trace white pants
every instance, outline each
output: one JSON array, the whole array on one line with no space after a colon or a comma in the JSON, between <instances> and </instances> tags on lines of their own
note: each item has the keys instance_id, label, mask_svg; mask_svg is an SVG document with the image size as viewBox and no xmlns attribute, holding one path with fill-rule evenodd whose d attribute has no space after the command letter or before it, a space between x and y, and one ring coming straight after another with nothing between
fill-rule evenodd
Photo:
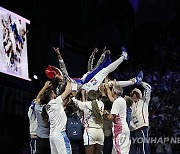
<instances>
[{"instance_id":1,"label":"white pants","mask_svg":"<svg viewBox=\"0 0 180 154\"><path fill-rule=\"evenodd\" d=\"M120 134L116 137L114 137L113 142L113 147L112 154L128 154L130 149L131 142L130 137L130 132L128 132Z\"/></svg>"},{"instance_id":2,"label":"white pants","mask_svg":"<svg viewBox=\"0 0 180 154\"><path fill-rule=\"evenodd\" d=\"M104 136L103 129L101 128L85 128L83 137L84 141L84 145L91 145L96 144L103 145L104 143Z\"/></svg>"},{"instance_id":3,"label":"white pants","mask_svg":"<svg viewBox=\"0 0 180 154\"><path fill-rule=\"evenodd\" d=\"M70 142L65 132L61 132L57 131L58 132L53 132L52 136L51 134L50 137L50 142L51 150L51 154L72 154L72 152Z\"/></svg>"}]
</instances>

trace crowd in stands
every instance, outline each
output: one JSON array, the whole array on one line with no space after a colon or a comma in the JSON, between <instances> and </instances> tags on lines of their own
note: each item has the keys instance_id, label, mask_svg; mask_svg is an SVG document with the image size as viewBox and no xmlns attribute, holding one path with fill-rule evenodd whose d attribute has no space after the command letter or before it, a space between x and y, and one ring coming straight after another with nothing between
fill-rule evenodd
<instances>
[{"instance_id":1,"label":"crowd in stands","mask_svg":"<svg viewBox=\"0 0 180 154\"><path fill-rule=\"evenodd\" d=\"M164 137L169 137L171 138L180 136L180 103L179 105L180 99L179 95L180 93L180 72L177 70L172 70L174 71L168 70L163 72L161 71L163 70L155 68L157 69L153 69L144 71L145 76L144 77L144 81L148 82L151 86L152 87L152 91L151 98L149 106L149 117L150 125L149 136L151 137L155 137L159 138ZM151 144L151 152L153 153L158 152L160 148L161 149L159 153L166 153L166 149L164 144ZM135 75L134 73L124 72L120 73L117 73L113 75L118 79L126 79L130 77L131 76ZM170 153L175 152L179 152L180 150L178 144L176 143L169 144L167 143L169 148L167 149ZM127 87L126 91L129 92L129 87Z\"/></svg>"}]
</instances>

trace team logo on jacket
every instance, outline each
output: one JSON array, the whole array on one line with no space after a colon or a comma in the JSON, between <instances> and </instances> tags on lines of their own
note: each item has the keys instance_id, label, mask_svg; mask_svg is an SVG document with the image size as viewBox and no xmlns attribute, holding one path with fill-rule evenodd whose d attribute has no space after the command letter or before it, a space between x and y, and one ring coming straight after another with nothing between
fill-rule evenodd
<instances>
[{"instance_id":1,"label":"team logo on jacket","mask_svg":"<svg viewBox=\"0 0 180 154\"><path fill-rule=\"evenodd\" d=\"M99 82L94 78L89 81L94 85L95 85Z\"/></svg>"}]
</instances>

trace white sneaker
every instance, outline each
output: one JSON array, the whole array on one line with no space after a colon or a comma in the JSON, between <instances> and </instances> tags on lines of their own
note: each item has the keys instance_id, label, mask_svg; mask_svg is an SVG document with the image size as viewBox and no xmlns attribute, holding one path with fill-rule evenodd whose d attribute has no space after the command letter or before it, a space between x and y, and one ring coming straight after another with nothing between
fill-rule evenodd
<instances>
[{"instance_id":1,"label":"white sneaker","mask_svg":"<svg viewBox=\"0 0 180 154\"><path fill-rule=\"evenodd\" d=\"M127 52L123 51L121 55L122 56L124 57L124 60L128 60L129 58Z\"/></svg>"},{"instance_id":2,"label":"white sneaker","mask_svg":"<svg viewBox=\"0 0 180 154\"><path fill-rule=\"evenodd\" d=\"M121 56L125 57L124 58L124 60L128 60L129 58L125 48L123 47L121 47L122 52Z\"/></svg>"}]
</instances>

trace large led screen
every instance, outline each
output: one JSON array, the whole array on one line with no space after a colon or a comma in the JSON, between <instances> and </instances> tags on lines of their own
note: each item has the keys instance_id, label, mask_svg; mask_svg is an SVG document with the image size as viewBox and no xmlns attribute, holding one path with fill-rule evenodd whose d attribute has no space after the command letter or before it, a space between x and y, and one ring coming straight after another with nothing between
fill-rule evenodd
<instances>
[{"instance_id":1,"label":"large led screen","mask_svg":"<svg viewBox=\"0 0 180 154\"><path fill-rule=\"evenodd\" d=\"M0 72L14 76L18 77L23 79L30 80L28 71L28 67L27 46L27 34L28 32L25 25L30 24L30 21L15 13L4 8L0 7Z\"/></svg>"}]
</instances>

